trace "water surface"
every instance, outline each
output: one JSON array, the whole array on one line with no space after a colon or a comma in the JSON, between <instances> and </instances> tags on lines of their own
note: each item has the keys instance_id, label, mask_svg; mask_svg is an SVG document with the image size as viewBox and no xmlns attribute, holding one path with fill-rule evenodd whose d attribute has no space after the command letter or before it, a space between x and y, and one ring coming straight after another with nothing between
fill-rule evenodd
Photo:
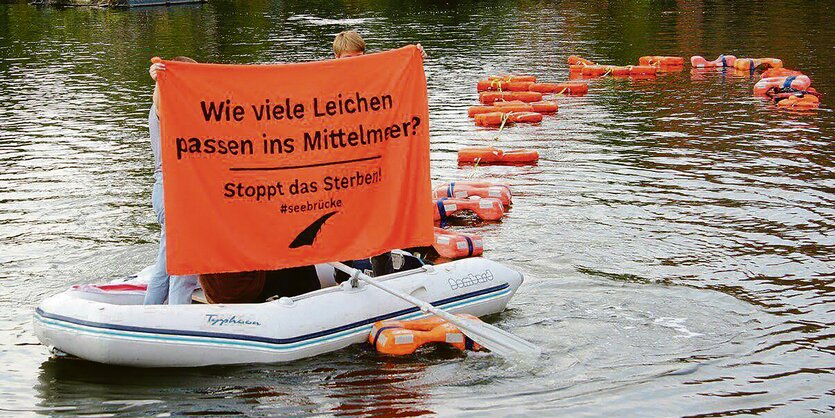
<instances>
[{"instance_id":1,"label":"water surface","mask_svg":"<svg viewBox=\"0 0 835 418\"><path fill-rule=\"evenodd\" d=\"M680 72L649 80L595 80L586 97L560 99L560 112L537 126L514 127L501 133L498 146L535 148L543 156L538 166L457 168L455 151L462 146L492 144L497 132L475 128L465 110L476 101L475 82L487 73L532 73L552 82L567 79L566 56L575 53L603 63L630 64L649 54L766 56L782 58L787 67L805 71L824 94L835 92L834 6L824 2L659 2L533 1L455 2L286 2L214 0L205 5L119 10L38 8L24 4L0 4L0 367L0 414L104 414L151 415L170 411L195 414L515 414L717 416L759 412L792 417L831 412L835 404L833 325L835 252L835 148L831 145L835 126L829 95L818 112L782 113L751 95L752 79L725 72ZM433 180L484 178L511 183L517 196L505 221L495 224L467 224L456 228L484 235L489 257L521 269L528 279L505 312L491 321L544 347L548 354L537 364L511 364L487 355L433 349L411 358L382 358L362 346L291 364L160 370L115 368L77 360L52 358L33 336L30 316L40 300L73 284L133 273L154 260L158 230L150 204L152 163L145 126L152 85L146 72L150 56L187 55L201 61L236 63L296 62L328 58L334 33L357 28L375 51L421 41L428 51Z\"/></svg>"}]
</instances>

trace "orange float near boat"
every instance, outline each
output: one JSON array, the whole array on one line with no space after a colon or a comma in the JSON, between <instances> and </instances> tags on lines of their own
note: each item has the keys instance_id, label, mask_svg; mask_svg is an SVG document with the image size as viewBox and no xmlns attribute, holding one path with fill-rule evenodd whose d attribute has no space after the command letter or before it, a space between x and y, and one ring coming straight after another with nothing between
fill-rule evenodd
<instances>
[{"instance_id":1,"label":"orange float near boat","mask_svg":"<svg viewBox=\"0 0 835 418\"><path fill-rule=\"evenodd\" d=\"M503 102L499 101L494 103L493 105L473 106L468 109L468 114L470 117L474 117L479 114L493 113L498 112L504 113L515 112L533 112L534 110L532 105L521 101L513 101Z\"/></svg>"},{"instance_id":2,"label":"orange float near boat","mask_svg":"<svg viewBox=\"0 0 835 418\"><path fill-rule=\"evenodd\" d=\"M802 75L797 76L779 77L773 77L760 79L754 86L753 90L755 95L765 95L766 91L772 88L787 89L789 88L797 90L807 90L811 84L811 80L808 76Z\"/></svg>"},{"instance_id":3,"label":"orange float near boat","mask_svg":"<svg viewBox=\"0 0 835 418\"><path fill-rule=\"evenodd\" d=\"M639 65L644 66L663 66L676 67L684 65L684 57L668 56L644 56L639 58Z\"/></svg>"},{"instance_id":4,"label":"orange float near boat","mask_svg":"<svg viewBox=\"0 0 835 418\"><path fill-rule=\"evenodd\" d=\"M760 76L760 78L782 77L795 76L803 75L803 73L799 71L796 71L784 68L769 68L763 72Z\"/></svg>"},{"instance_id":5,"label":"orange float near boat","mask_svg":"<svg viewBox=\"0 0 835 418\"><path fill-rule=\"evenodd\" d=\"M589 60L580 57L575 55L570 55L568 58L568 63L571 67L572 66L597 65L595 63Z\"/></svg>"},{"instance_id":6,"label":"orange float near boat","mask_svg":"<svg viewBox=\"0 0 835 418\"><path fill-rule=\"evenodd\" d=\"M534 102L542 100L542 93L528 91L510 92L500 91L502 92L494 91L480 92L479 99L482 104L492 104L498 101L512 101L516 100L524 102Z\"/></svg>"},{"instance_id":7,"label":"orange float near boat","mask_svg":"<svg viewBox=\"0 0 835 418\"><path fill-rule=\"evenodd\" d=\"M638 65L640 66L633 66L629 67L629 76L653 76L657 74L658 68L654 66Z\"/></svg>"},{"instance_id":8,"label":"orange float near boat","mask_svg":"<svg viewBox=\"0 0 835 418\"><path fill-rule=\"evenodd\" d=\"M734 63L734 68L741 70L746 70L753 71L758 67L764 65L769 68L782 68L783 66L781 59L771 58L760 58L756 59L746 58L737 58Z\"/></svg>"},{"instance_id":9,"label":"orange float near boat","mask_svg":"<svg viewBox=\"0 0 835 418\"><path fill-rule=\"evenodd\" d=\"M496 112L479 114L474 117L476 126L481 126L490 127L501 126L502 124L523 123L538 123L542 121L543 117L541 113L531 112L502 112L501 110Z\"/></svg>"},{"instance_id":10,"label":"orange float near boat","mask_svg":"<svg viewBox=\"0 0 835 418\"><path fill-rule=\"evenodd\" d=\"M447 344L461 350L481 350L482 347L466 336L455 326L439 317L433 316L428 318L408 321L394 320L387 320L376 322L372 327L368 340L378 352L387 355L406 355L413 354L419 347L432 343L438 343ZM459 314L458 316L476 321L480 321L477 317L465 314Z\"/></svg>"},{"instance_id":11,"label":"orange float near boat","mask_svg":"<svg viewBox=\"0 0 835 418\"><path fill-rule=\"evenodd\" d=\"M463 148L458 151L458 160L459 164L501 165L519 165L536 164L539 158L538 151L525 149L506 151L492 147L470 147L468 148Z\"/></svg>"},{"instance_id":12,"label":"orange float near boat","mask_svg":"<svg viewBox=\"0 0 835 418\"><path fill-rule=\"evenodd\" d=\"M458 259L483 255L483 241L481 237L477 235L471 235L449 231L435 226L434 231L434 236L433 247L440 256L449 259Z\"/></svg>"},{"instance_id":13,"label":"orange float near boat","mask_svg":"<svg viewBox=\"0 0 835 418\"><path fill-rule=\"evenodd\" d=\"M545 93L554 93L568 95L582 95L588 93L588 86L586 83L574 82L570 82L566 83L533 83L530 87L530 91Z\"/></svg>"},{"instance_id":14,"label":"orange float near boat","mask_svg":"<svg viewBox=\"0 0 835 418\"><path fill-rule=\"evenodd\" d=\"M733 67L735 62L737 58L732 55L720 55L718 58L712 61L707 61L704 57L700 56L692 56L690 60L692 66L696 68L716 68Z\"/></svg>"},{"instance_id":15,"label":"orange float near boat","mask_svg":"<svg viewBox=\"0 0 835 418\"><path fill-rule=\"evenodd\" d=\"M817 109L820 104L820 99L814 95L810 94L801 94L792 95L784 99L780 100L776 103L778 107L783 109L806 110L810 110Z\"/></svg>"},{"instance_id":16,"label":"orange float near boat","mask_svg":"<svg viewBox=\"0 0 835 418\"><path fill-rule=\"evenodd\" d=\"M536 77L529 75L501 75L497 76L488 76L488 80L498 80L508 82L536 82Z\"/></svg>"},{"instance_id":17,"label":"orange float near boat","mask_svg":"<svg viewBox=\"0 0 835 418\"><path fill-rule=\"evenodd\" d=\"M477 91L481 92L484 91L530 91L530 86L535 83L528 81L521 82L519 81L511 81L511 82L499 80L480 80L477 84Z\"/></svg>"},{"instance_id":18,"label":"orange float near boat","mask_svg":"<svg viewBox=\"0 0 835 418\"><path fill-rule=\"evenodd\" d=\"M584 66L579 66L579 70L582 75L594 77L601 76L605 75L609 70L611 66L595 65L582 65Z\"/></svg>"},{"instance_id":19,"label":"orange float near boat","mask_svg":"<svg viewBox=\"0 0 835 418\"><path fill-rule=\"evenodd\" d=\"M471 119L476 115L480 114L497 112L498 108L494 106L488 105L479 105L477 106L472 106L468 108L468 115Z\"/></svg>"},{"instance_id":20,"label":"orange float near boat","mask_svg":"<svg viewBox=\"0 0 835 418\"><path fill-rule=\"evenodd\" d=\"M625 76L629 76L631 72L631 66L610 66L609 71L611 75L616 77Z\"/></svg>"},{"instance_id":21,"label":"orange float near boat","mask_svg":"<svg viewBox=\"0 0 835 418\"><path fill-rule=\"evenodd\" d=\"M542 114L550 114L558 112L558 106L557 102L553 101L540 101L538 102L531 102L530 105L533 111Z\"/></svg>"},{"instance_id":22,"label":"orange float near boat","mask_svg":"<svg viewBox=\"0 0 835 418\"><path fill-rule=\"evenodd\" d=\"M494 103L493 106L497 108L512 108L516 106L523 106L527 109L532 109L530 103L526 103L522 101L518 100L514 100L510 101L499 101Z\"/></svg>"},{"instance_id":23,"label":"orange float near boat","mask_svg":"<svg viewBox=\"0 0 835 418\"><path fill-rule=\"evenodd\" d=\"M480 219L488 221L496 221L501 219L504 215L504 207L499 199L490 198L470 199L441 198L436 200L433 205L434 209L434 214L433 219L436 221L444 221L450 217L463 212L472 212Z\"/></svg>"},{"instance_id":24,"label":"orange float near boat","mask_svg":"<svg viewBox=\"0 0 835 418\"><path fill-rule=\"evenodd\" d=\"M508 206L512 204L512 195L509 185L503 184L486 182L466 181L449 182L437 187L433 191L433 198L441 198L445 197L458 198L469 198L474 196L484 198L495 198L500 200L504 206Z\"/></svg>"}]
</instances>

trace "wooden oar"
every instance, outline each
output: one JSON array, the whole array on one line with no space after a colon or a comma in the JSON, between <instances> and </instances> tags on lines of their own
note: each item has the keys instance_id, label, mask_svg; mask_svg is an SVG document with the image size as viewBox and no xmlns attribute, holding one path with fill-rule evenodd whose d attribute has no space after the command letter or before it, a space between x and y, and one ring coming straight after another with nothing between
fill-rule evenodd
<instances>
[{"instance_id":1,"label":"wooden oar","mask_svg":"<svg viewBox=\"0 0 835 418\"><path fill-rule=\"evenodd\" d=\"M505 357L520 356L538 356L542 353L539 347L519 337L486 323L457 316L435 307L428 303L396 289L390 287L370 277L358 270L338 262L331 263L331 265L335 268L361 280L368 284L415 305L425 312L431 313L442 318L456 326L461 332L480 345L494 353Z\"/></svg>"}]
</instances>

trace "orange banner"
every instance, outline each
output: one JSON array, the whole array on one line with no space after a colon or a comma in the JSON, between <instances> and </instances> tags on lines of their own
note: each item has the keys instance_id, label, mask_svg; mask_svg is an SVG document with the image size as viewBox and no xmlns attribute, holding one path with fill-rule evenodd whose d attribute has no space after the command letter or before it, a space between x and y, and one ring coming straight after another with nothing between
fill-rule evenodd
<instances>
[{"instance_id":1,"label":"orange banner","mask_svg":"<svg viewBox=\"0 0 835 418\"><path fill-rule=\"evenodd\" d=\"M426 82L419 49L410 46L396 50L352 58L286 65L219 65L164 61L166 69L159 75L160 107L167 244L167 266L170 274L216 273L274 269L373 256L395 248L432 244L433 234L429 162L429 136Z\"/></svg>"}]
</instances>

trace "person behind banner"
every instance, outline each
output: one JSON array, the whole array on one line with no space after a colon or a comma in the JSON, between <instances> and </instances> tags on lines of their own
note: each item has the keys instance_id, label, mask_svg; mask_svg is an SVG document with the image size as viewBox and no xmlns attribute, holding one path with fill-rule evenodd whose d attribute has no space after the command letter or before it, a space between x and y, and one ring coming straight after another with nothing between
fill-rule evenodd
<instances>
[{"instance_id":1,"label":"person behind banner","mask_svg":"<svg viewBox=\"0 0 835 418\"><path fill-rule=\"evenodd\" d=\"M338 33L333 42L333 50L336 59L354 57L364 55L366 50L366 43L360 34L354 30L349 30ZM421 44L419 42L415 45L419 50L423 59L427 58L427 54Z\"/></svg>"},{"instance_id":2,"label":"person behind banner","mask_svg":"<svg viewBox=\"0 0 835 418\"><path fill-rule=\"evenodd\" d=\"M333 50L336 59L347 58L364 55L366 50L367 45L361 35L356 30L347 30L341 32L335 36L333 43ZM395 272L393 262L392 253L390 251L370 258L372 269L372 275L377 277ZM348 274L337 270L336 275L336 281L341 282L348 279ZM415 45L420 51L423 58L428 57L423 47L419 43ZM346 260L345 265L353 266L352 262Z\"/></svg>"},{"instance_id":3,"label":"person behind banner","mask_svg":"<svg viewBox=\"0 0 835 418\"><path fill-rule=\"evenodd\" d=\"M167 271L166 264L166 237L163 180L159 110L159 96L158 87L155 86L152 105L149 112L149 127L151 147L154 160L154 183L152 193L152 205L161 228L159 247L157 257L148 284L143 304L149 305L162 304L167 300L169 305L180 304L191 304L192 295L197 285L197 276L192 275L184 276L170 276ZM149 70L151 78L156 82L158 71L164 70L164 64L153 64ZM172 59L172 61L191 62L197 62L190 58L180 56Z\"/></svg>"}]
</instances>

